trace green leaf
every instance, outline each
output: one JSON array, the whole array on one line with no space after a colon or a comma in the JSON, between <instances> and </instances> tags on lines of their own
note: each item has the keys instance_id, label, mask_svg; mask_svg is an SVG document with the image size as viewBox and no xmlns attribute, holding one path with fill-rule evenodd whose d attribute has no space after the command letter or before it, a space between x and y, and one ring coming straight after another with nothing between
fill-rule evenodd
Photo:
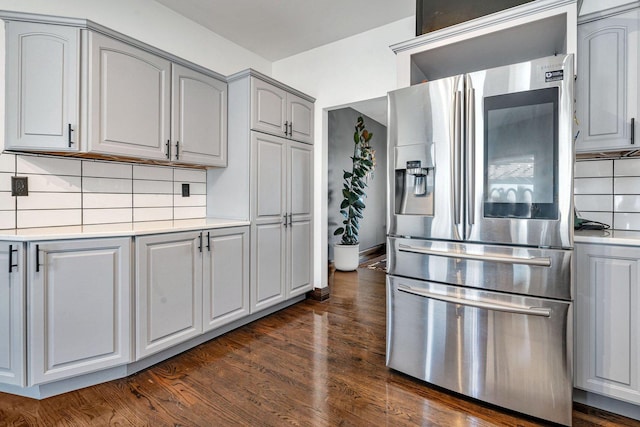
<instances>
[{"instance_id":1,"label":"green leaf","mask_svg":"<svg viewBox=\"0 0 640 427\"><path fill-rule=\"evenodd\" d=\"M343 178L346 180L352 177L353 175L352 173L345 171L344 172Z\"/></svg>"},{"instance_id":2,"label":"green leaf","mask_svg":"<svg viewBox=\"0 0 640 427\"><path fill-rule=\"evenodd\" d=\"M354 143L357 144L360 142L359 134L356 129L356 132L354 134ZM352 159L353 161L353 158Z\"/></svg>"},{"instance_id":3,"label":"green leaf","mask_svg":"<svg viewBox=\"0 0 640 427\"><path fill-rule=\"evenodd\" d=\"M340 209L345 209L348 205L349 207L349 201L345 199L346 200L343 200L340 206Z\"/></svg>"},{"instance_id":4,"label":"green leaf","mask_svg":"<svg viewBox=\"0 0 640 427\"><path fill-rule=\"evenodd\" d=\"M362 208L365 208L365 205L359 198L355 203L354 201L354 206L364 209Z\"/></svg>"},{"instance_id":5,"label":"green leaf","mask_svg":"<svg viewBox=\"0 0 640 427\"><path fill-rule=\"evenodd\" d=\"M334 231L333 235L338 235L343 233L344 232L344 228L342 227L340 227Z\"/></svg>"}]
</instances>

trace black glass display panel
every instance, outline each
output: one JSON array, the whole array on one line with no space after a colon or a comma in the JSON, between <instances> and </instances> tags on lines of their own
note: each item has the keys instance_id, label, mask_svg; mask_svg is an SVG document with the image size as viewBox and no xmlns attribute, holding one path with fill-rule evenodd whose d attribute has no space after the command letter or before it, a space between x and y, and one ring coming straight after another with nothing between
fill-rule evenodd
<instances>
[{"instance_id":1,"label":"black glass display panel","mask_svg":"<svg viewBox=\"0 0 640 427\"><path fill-rule=\"evenodd\" d=\"M559 91L557 87L542 89L512 93L484 98L484 168L484 216L490 218L558 219L558 103Z\"/></svg>"}]
</instances>

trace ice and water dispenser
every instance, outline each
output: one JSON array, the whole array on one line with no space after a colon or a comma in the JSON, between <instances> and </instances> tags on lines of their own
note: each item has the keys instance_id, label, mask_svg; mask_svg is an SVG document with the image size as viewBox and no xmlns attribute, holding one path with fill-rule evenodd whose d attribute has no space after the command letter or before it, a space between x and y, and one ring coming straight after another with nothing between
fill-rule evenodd
<instances>
[{"instance_id":1,"label":"ice and water dispenser","mask_svg":"<svg viewBox=\"0 0 640 427\"><path fill-rule=\"evenodd\" d=\"M432 216L434 212L434 180L433 143L403 145L395 147L395 213L399 214Z\"/></svg>"}]
</instances>

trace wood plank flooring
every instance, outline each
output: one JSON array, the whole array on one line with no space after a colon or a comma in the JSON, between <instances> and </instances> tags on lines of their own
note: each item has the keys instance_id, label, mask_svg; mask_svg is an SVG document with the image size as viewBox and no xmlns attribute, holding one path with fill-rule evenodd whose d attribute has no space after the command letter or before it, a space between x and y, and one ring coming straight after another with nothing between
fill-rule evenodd
<instances>
[{"instance_id":1,"label":"wood plank flooring","mask_svg":"<svg viewBox=\"0 0 640 427\"><path fill-rule=\"evenodd\" d=\"M234 331L130 377L39 401L0 393L0 426L6 426L302 426L539 426L538 422L466 399L460 398L385 368L385 301L384 272L362 268L356 272L333 275L330 300L322 302L308 300ZM577 405L574 414L574 426L640 426L639 422Z\"/></svg>"}]
</instances>

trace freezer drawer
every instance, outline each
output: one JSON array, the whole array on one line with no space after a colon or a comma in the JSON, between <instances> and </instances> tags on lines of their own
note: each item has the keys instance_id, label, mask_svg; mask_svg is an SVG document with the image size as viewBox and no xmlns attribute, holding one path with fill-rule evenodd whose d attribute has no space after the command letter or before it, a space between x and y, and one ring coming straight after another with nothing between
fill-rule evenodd
<instances>
[{"instance_id":1,"label":"freezer drawer","mask_svg":"<svg viewBox=\"0 0 640 427\"><path fill-rule=\"evenodd\" d=\"M572 300L572 250L562 250L476 244L461 242L451 242L389 237L388 242L389 253L388 266L388 273L393 275L478 288L486 290L529 295L545 298Z\"/></svg>"},{"instance_id":2,"label":"freezer drawer","mask_svg":"<svg viewBox=\"0 0 640 427\"><path fill-rule=\"evenodd\" d=\"M421 281L387 275L387 349L386 364L391 368L453 391L519 412L566 425L571 425L572 402L572 303L568 302L511 295Z\"/></svg>"}]
</instances>

